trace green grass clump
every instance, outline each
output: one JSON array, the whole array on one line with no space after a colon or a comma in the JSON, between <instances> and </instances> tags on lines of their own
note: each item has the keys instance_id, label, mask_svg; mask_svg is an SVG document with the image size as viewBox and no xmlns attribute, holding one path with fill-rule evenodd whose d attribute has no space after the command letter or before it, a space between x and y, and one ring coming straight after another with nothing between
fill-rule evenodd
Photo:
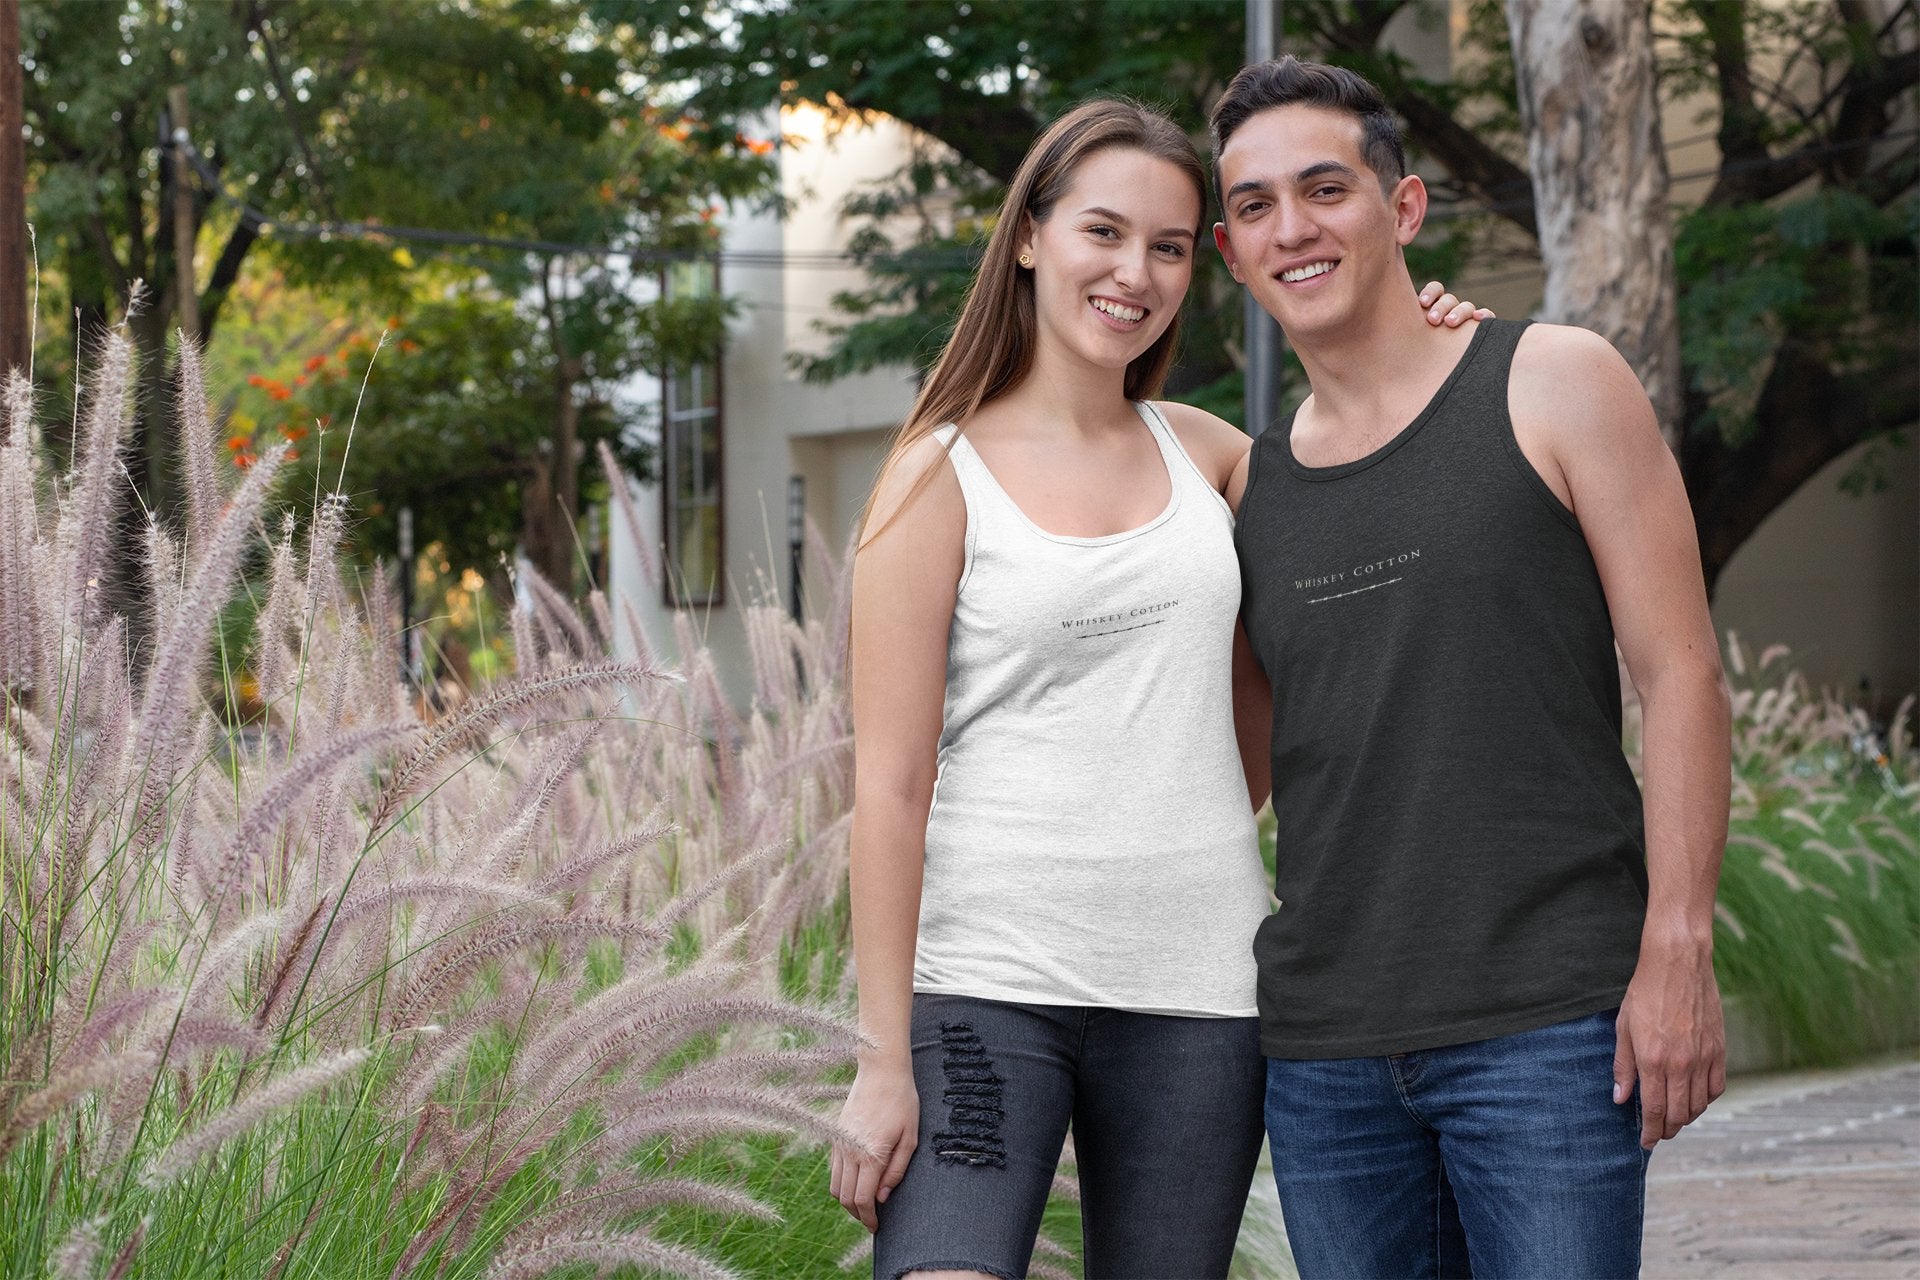
<instances>
[{"instance_id":1,"label":"green grass clump","mask_svg":"<svg viewBox=\"0 0 1920 1280\"><path fill-rule=\"evenodd\" d=\"M1749 1022L1764 1039L1763 1049L1780 1065L1829 1065L1920 1038L1920 772L1915 763L1909 698L1887 726L1875 726L1864 712L1810 692L1803 678L1785 668L1783 650L1769 650L1757 663L1733 640L1727 661L1734 690L1734 792L1728 844L1716 909L1715 964L1735 1022Z\"/></svg>"}]
</instances>

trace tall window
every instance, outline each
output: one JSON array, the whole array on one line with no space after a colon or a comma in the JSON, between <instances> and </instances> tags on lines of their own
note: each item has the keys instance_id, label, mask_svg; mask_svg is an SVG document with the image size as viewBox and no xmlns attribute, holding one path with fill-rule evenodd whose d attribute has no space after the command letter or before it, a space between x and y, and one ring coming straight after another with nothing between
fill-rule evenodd
<instances>
[{"instance_id":1,"label":"tall window","mask_svg":"<svg viewBox=\"0 0 1920 1280\"><path fill-rule=\"evenodd\" d=\"M719 375L720 362L717 350L711 360L671 366L663 373L664 532L667 602L676 607L720 604L723 600L722 421ZM665 273L664 290L668 299L708 297L718 292L717 263L710 260L672 264Z\"/></svg>"}]
</instances>

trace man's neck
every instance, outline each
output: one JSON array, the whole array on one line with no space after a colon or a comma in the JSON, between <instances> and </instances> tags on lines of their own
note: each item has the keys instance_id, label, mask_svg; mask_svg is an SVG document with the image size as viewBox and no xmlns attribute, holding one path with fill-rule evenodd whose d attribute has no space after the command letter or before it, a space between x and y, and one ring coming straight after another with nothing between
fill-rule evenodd
<instances>
[{"instance_id":1,"label":"man's neck","mask_svg":"<svg viewBox=\"0 0 1920 1280\"><path fill-rule=\"evenodd\" d=\"M1400 398L1409 387L1424 386L1433 370L1450 369L1457 360L1459 331L1432 327L1418 309L1405 307L1397 294L1393 305L1377 306L1340 331L1305 338L1294 346L1309 380L1315 423L1322 429L1338 432L1344 423L1374 423L1383 404Z\"/></svg>"}]
</instances>

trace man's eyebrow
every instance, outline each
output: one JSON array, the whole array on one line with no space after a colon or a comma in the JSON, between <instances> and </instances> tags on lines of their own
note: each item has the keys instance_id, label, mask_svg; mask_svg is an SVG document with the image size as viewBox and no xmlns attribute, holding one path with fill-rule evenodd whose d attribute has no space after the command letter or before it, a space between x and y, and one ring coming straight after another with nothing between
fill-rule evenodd
<instances>
[{"instance_id":1,"label":"man's eyebrow","mask_svg":"<svg viewBox=\"0 0 1920 1280\"><path fill-rule=\"evenodd\" d=\"M1097 206L1092 206L1083 210L1083 215L1090 215L1100 217L1112 222L1130 226L1131 222L1126 216L1115 211ZM1154 234L1164 237L1183 237L1190 240L1196 239L1193 232L1190 228L1169 227Z\"/></svg>"},{"instance_id":2,"label":"man's eyebrow","mask_svg":"<svg viewBox=\"0 0 1920 1280\"><path fill-rule=\"evenodd\" d=\"M1231 200L1239 195L1254 192L1264 192L1270 190L1270 185L1264 179L1249 179L1234 184L1225 194L1226 200Z\"/></svg>"},{"instance_id":3,"label":"man's eyebrow","mask_svg":"<svg viewBox=\"0 0 1920 1280\"><path fill-rule=\"evenodd\" d=\"M1357 180L1359 175L1352 167L1340 162L1328 160L1312 165L1300 171L1296 176L1295 182L1303 183L1320 176L1331 175Z\"/></svg>"}]
</instances>

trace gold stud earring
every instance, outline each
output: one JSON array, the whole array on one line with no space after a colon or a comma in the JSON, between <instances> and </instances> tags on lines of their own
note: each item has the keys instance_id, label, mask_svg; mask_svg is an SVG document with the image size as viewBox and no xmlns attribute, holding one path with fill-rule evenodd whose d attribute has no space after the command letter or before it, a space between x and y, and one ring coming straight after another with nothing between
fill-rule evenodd
<instances>
[{"instance_id":1,"label":"gold stud earring","mask_svg":"<svg viewBox=\"0 0 1920 1280\"><path fill-rule=\"evenodd\" d=\"M1031 269L1034 265L1034 261L1030 254L1022 253L1016 258L1020 267Z\"/></svg>"}]
</instances>

